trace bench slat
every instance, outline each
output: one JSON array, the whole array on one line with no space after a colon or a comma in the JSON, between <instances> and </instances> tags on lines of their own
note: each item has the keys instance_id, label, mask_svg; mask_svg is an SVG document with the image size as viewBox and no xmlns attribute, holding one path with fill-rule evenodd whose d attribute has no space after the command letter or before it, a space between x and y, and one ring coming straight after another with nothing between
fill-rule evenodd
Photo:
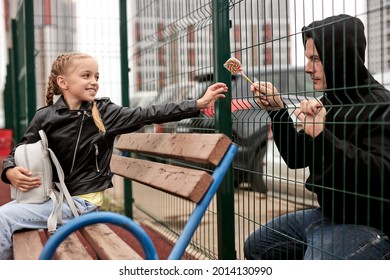
<instances>
[{"instance_id":1,"label":"bench slat","mask_svg":"<svg viewBox=\"0 0 390 280\"><path fill-rule=\"evenodd\" d=\"M94 259L88 252L78 237L76 233L73 233L67 237L58 247L54 256L55 259L64 260L92 260Z\"/></svg>"},{"instance_id":2,"label":"bench slat","mask_svg":"<svg viewBox=\"0 0 390 280\"><path fill-rule=\"evenodd\" d=\"M188 134L152 133L148 134L142 133L129 133L120 136L115 146L118 149L122 151L135 152L157 155L165 157L172 158L199 163L218 165L221 159L230 145L231 141L225 134Z\"/></svg>"},{"instance_id":3,"label":"bench slat","mask_svg":"<svg viewBox=\"0 0 390 280\"><path fill-rule=\"evenodd\" d=\"M130 158L116 155L113 155L112 157L110 166L112 173L116 174L163 191L197 203L201 199L213 180L211 175L205 171L197 170L175 166L139 159Z\"/></svg>"},{"instance_id":4,"label":"bench slat","mask_svg":"<svg viewBox=\"0 0 390 280\"><path fill-rule=\"evenodd\" d=\"M13 234L13 251L15 260L37 260L43 248L42 238L41 231L44 235L43 230L27 230L29 231L17 232Z\"/></svg>"},{"instance_id":5,"label":"bench slat","mask_svg":"<svg viewBox=\"0 0 390 280\"><path fill-rule=\"evenodd\" d=\"M94 224L79 230L83 236L88 242L92 247L100 259L105 260L144 260L137 252L135 252L132 248L110 229L107 225L103 224Z\"/></svg>"}]
</instances>

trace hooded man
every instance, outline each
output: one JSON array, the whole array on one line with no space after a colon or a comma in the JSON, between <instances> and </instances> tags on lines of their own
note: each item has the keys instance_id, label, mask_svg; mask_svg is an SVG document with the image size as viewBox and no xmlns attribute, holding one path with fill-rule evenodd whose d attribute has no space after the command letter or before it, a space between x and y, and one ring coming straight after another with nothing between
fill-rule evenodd
<instances>
[{"instance_id":1,"label":"hooded man","mask_svg":"<svg viewBox=\"0 0 390 280\"><path fill-rule=\"evenodd\" d=\"M306 70L313 81L314 89L323 95L320 99L302 101L299 107L293 112L302 123L304 129L297 131L294 127L293 122L276 88L268 82L260 82L252 85L251 89L261 107L268 109L272 122L273 137L282 157L290 168L309 168L310 174L306 181L306 188L314 192L317 196L320 207L290 213L279 217L252 233L244 243L245 259L390 259L390 221L385 213L390 213L390 92L375 80L365 66L366 39L364 33L364 26L358 18L347 15L338 15L314 22L302 29L303 39L307 61Z\"/></svg>"}]
</instances>

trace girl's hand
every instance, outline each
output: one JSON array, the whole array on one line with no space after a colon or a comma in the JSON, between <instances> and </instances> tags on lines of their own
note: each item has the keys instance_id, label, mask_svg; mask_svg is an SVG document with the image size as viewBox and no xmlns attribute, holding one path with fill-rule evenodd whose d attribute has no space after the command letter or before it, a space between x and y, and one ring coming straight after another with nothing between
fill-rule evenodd
<instances>
[{"instance_id":1,"label":"girl's hand","mask_svg":"<svg viewBox=\"0 0 390 280\"><path fill-rule=\"evenodd\" d=\"M266 82L260 81L262 82L256 82L251 85L251 91L254 93L256 102L260 105L261 108L266 109L273 109L278 108L276 109L284 108L285 106L279 95L277 88L273 86L271 82Z\"/></svg>"},{"instance_id":2,"label":"girl's hand","mask_svg":"<svg viewBox=\"0 0 390 280\"><path fill-rule=\"evenodd\" d=\"M40 178L38 177L32 177L32 174L28 169L18 166L15 167L7 169L6 174L6 176L13 186L24 192L26 192L34 188L38 187L42 184Z\"/></svg>"},{"instance_id":3,"label":"girl's hand","mask_svg":"<svg viewBox=\"0 0 390 280\"><path fill-rule=\"evenodd\" d=\"M322 102L318 100L305 100L301 101L299 110L298 108L294 110L294 113L301 122L302 122L305 133L309 135L314 138L319 135L323 131L326 114L326 110L323 106Z\"/></svg>"},{"instance_id":4,"label":"girl's hand","mask_svg":"<svg viewBox=\"0 0 390 280\"><path fill-rule=\"evenodd\" d=\"M222 93L228 91L226 84L218 82L208 87L208 88L205 93L201 98L196 101L196 105L198 109L203 109L208 108L213 106L216 100L220 98L224 98L226 96Z\"/></svg>"}]
</instances>

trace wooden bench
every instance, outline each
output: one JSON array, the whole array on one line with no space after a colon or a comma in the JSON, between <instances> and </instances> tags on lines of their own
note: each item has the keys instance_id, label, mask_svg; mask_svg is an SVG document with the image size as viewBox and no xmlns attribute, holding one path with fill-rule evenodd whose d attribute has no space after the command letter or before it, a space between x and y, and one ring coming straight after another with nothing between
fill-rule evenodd
<instances>
[{"instance_id":1,"label":"wooden bench","mask_svg":"<svg viewBox=\"0 0 390 280\"><path fill-rule=\"evenodd\" d=\"M116 149L122 152L130 152L133 157L114 154L111 161L111 169L113 173L165 192L194 202L196 205L168 259L180 259L184 252L218 188L237 151L237 146L231 143L230 139L222 134L203 134L131 133L120 136L115 145ZM150 238L138 223L123 215L110 212L100 211L81 216L60 227L56 233L49 237L45 230L30 230L13 233L13 247L15 259L109 259L154 259L158 258L153 244ZM139 255L110 228L109 224L120 226L130 232L141 244L144 251L144 258ZM196 167L196 163L214 167L212 174ZM192 168L182 166L182 162L189 163L195 163ZM157 156L160 160L153 160Z\"/></svg>"}]
</instances>

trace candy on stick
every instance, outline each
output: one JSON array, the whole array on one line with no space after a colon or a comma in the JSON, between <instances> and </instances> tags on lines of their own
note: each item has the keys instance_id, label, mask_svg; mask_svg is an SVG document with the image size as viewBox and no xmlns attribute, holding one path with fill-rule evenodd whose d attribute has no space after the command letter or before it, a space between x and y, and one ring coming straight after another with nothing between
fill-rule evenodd
<instances>
[{"instance_id":1,"label":"candy on stick","mask_svg":"<svg viewBox=\"0 0 390 280\"><path fill-rule=\"evenodd\" d=\"M241 62L237 59L233 57L231 57L224 63L224 67L233 74L239 74L243 76L249 83L253 84L253 82L243 73L242 68Z\"/></svg>"},{"instance_id":2,"label":"candy on stick","mask_svg":"<svg viewBox=\"0 0 390 280\"><path fill-rule=\"evenodd\" d=\"M233 74L237 74L237 73L241 72L241 62L237 59L233 57L231 57L225 62L224 67L228 70Z\"/></svg>"}]
</instances>

